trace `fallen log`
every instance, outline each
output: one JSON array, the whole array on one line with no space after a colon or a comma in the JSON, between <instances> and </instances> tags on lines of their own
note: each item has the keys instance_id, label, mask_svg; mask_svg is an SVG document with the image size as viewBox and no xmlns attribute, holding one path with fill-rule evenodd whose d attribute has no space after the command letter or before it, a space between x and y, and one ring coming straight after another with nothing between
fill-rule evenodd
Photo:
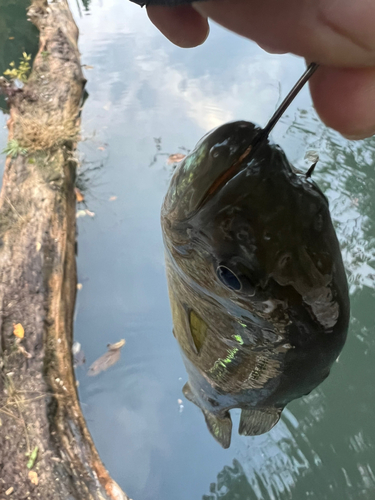
<instances>
[{"instance_id":1,"label":"fallen log","mask_svg":"<svg viewBox=\"0 0 375 500\"><path fill-rule=\"evenodd\" d=\"M73 314L76 294L76 274L75 253L76 239L74 186L76 166L74 152L79 132L79 117L84 85L77 45L78 31L65 0L58 0L48 4L41 0L34 0L28 12L30 19L40 30L39 51L34 61L31 75L22 90L15 90L2 79L3 92L7 92L10 110L8 151L0 199L0 498L59 500L63 499L124 500L128 498L111 478L101 462L80 410L72 361Z\"/></svg>"}]
</instances>

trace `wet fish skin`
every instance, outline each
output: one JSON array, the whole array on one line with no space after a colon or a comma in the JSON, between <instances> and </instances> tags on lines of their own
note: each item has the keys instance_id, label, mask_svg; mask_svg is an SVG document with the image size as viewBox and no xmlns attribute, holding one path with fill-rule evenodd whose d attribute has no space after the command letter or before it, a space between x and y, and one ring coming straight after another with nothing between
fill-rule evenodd
<instances>
[{"instance_id":1,"label":"wet fish skin","mask_svg":"<svg viewBox=\"0 0 375 500\"><path fill-rule=\"evenodd\" d=\"M326 378L346 339L349 317L349 303L347 282L338 241L331 221L327 199L312 180L296 173L280 148L265 139L253 151L251 147L260 129L248 122L235 122L221 126L205 136L191 153L176 168L163 204L161 217L166 257L167 274L175 336L180 345L189 380L184 389L184 395L202 409L210 432L226 448L230 443L231 425L229 409L242 408L240 434L257 435L266 432L276 424L286 403L310 392Z\"/></svg>"}]
</instances>

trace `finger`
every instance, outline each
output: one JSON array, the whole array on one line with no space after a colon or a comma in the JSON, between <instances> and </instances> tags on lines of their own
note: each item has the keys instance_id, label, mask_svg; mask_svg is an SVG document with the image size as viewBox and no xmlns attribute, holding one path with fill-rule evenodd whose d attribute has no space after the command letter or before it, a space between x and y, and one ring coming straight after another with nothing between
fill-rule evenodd
<instances>
[{"instance_id":1,"label":"finger","mask_svg":"<svg viewBox=\"0 0 375 500\"><path fill-rule=\"evenodd\" d=\"M152 23L173 43L183 48L188 48L197 46L203 43L206 39L209 33L209 25L206 17L202 17L199 13L190 6L182 5L174 7L154 6L147 6L147 13Z\"/></svg>"},{"instance_id":2,"label":"finger","mask_svg":"<svg viewBox=\"0 0 375 500\"><path fill-rule=\"evenodd\" d=\"M367 69L340 69L325 67L320 67L310 81L310 88L315 107L323 122L338 131L343 135L351 139L361 139L375 134L375 68Z\"/></svg>"},{"instance_id":3,"label":"finger","mask_svg":"<svg viewBox=\"0 0 375 500\"><path fill-rule=\"evenodd\" d=\"M277 52L290 52L329 66L375 66L375 2L371 0L210 0L203 2L194 2L193 7L204 16L208 16L225 27L255 41L261 45Z\"/></svg>"}]
</instances>

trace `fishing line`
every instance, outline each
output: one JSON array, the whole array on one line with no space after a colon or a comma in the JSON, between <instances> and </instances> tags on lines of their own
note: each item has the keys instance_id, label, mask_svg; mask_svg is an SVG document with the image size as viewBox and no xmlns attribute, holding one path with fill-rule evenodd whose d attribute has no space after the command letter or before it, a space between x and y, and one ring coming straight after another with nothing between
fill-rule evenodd
<instances>
[{"instance_id":1,"label":"fishing line","mask_svg":"<svg viewBox=\"0 0 375 500\"><path fill-rule=\"evenodd\" d=\"M316 63L311 63L303 74L282 102L268 122L266 126L259 133L254 140L253 144L253 148L262 140L268 137L273 128L297 95L306 83L314 73L317 69L319 65Z\"/></svg>"}]
</instances>

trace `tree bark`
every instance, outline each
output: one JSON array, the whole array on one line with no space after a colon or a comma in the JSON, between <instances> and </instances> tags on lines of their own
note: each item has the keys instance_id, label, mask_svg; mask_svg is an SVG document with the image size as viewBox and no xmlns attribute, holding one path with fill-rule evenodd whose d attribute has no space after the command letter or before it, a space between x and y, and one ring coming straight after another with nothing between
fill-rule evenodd
<instances>
[{"instance_id":1,"label":"tree bark","mask_svg":"<svg viewBox=\"0 0 375 500\"><path fill-rule=\"evenodd\" d=\"M128 498L111 478L101 462L85 423L78 401L72 361L72 337L76 282L75 247L76 241L74 181L76 164L73 155L79 131L79 117L84 85L77 45L78 31L65 0L59 0L49 4L40 0L34 0L29 10L29 18L40 29L40 45L29 80L21 91L9 90L10 119L8 123L11 154L7 157L0 200L0 498L61 500L83 499L124 500ZM18 323L24 328L24 338L16 337ZM38 448L35 464L30 459L30 454Z\"/></svg>"}]
</instances>

